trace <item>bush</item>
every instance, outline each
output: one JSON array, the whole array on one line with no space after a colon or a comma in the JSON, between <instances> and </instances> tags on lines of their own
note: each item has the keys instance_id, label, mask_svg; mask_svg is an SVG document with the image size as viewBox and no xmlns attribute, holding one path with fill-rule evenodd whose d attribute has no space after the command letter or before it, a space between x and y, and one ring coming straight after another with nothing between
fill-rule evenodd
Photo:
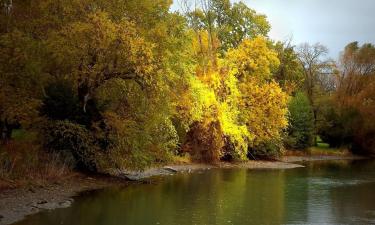
<instances>
[{"instance_id":1,"label":"bush","mask_svg":"<svg viewBox=\"0 0 375 225\"><path fill-rule=\"evenodd\" d=\"M95 140L92 135L84 126L80 125L67 121L56 121L50 122L43 128L43 135L44 145L49 151L53 152L58 153L66 157L73 156L76 161L77 167L91 171L97 171L97 166L96 153L98 153L97 149L95 146Z\"/></svg>"},{"instance_id":2,"label":"bush","mask_svg":"<svg viewBox=\"0 0 375 225\"><path fill-rule=\"evenodd\" d=\"M314 118L312 108L309 101L307 97L304 93L297 93L291 100L289 104L289 125L287 129L287 136L285 140L286 147L294 149L305 149L313 144L314 132Z\"/></svg>"},{"instance_id":3,"label":"bush","mask_svg":"<svg viewBox=\"0 0 375 225\"><path fill-rule=\"evenodd\" d=\"M248 154L248 158L251 159L274 159L279 157L283 151L284 150L283 145L281 139L271 139L271 140L260 143L249 149Z\"/></svg>"},{"instance_id":4,"label":"bush","mask_svg":"<svg viewBox=\"0 0 375 225\"><path fill-rule=\"evenodd\" d=\"M358 118L358 114L353 110L346 109L340 112L332 106L329 106L327 110L324 111L322 121L319 123L318 130L319 135L323 141L327 143L332 147L340 147L345 145L349 145L353 140L353 127L356 122Z\"/></svg>"}]
</instances>

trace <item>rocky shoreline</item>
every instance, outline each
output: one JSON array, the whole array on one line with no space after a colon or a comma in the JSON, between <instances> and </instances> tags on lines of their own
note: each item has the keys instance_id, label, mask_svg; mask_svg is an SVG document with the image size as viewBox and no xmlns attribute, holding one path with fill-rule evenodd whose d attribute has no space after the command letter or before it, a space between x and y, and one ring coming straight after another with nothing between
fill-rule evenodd
<instances>
[{"instance_id":1,"label":"rocky shoreline","mask_svg":"<svg viewBox=\"0 0 375 225\"><path fill-rule=\"evenodd\" d=\"M294 162L321 160L360 159L359 157L349 156L288 156L279 161L251 161L239 163L220 163L216 165L198 164L190 164L174 165L155 168L151 168L141 172L127 171L110 171L111 176L93 176L78 174L67 178L63 181L41 186L25 187L0 191L0 225L7 225L22 220L25 216L37 213L43 210L50 210L60 208L69 207L73 201L73 197L85 191L101 189L113 186L125 186L156 176L163 176L172 175L178 173L183 173L216 168L236 168L259 169L290 169L304 167L303 165L295 164Z\"/></svg>"}]
</instances>

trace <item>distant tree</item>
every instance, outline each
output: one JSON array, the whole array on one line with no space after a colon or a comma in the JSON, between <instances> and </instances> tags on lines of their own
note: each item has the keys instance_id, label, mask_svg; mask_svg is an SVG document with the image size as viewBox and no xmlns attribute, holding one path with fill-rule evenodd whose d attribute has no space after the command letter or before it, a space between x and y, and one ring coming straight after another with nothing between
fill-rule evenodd
<instances>
[{"instance_id":1,"label":"distant tree","mask_svg":"<svg viewBox=\"0 0 375 225\"><path fill-rule=\"evenodd\" d=\"M305 149L313 144L314 132L314 122L313 111L310 102L305 94L299 91L294 97L292 97L288 105L289 115L288 119L289 123L287 130L288 137L286 139L286 143L289 148L296 149Z\"/></svg>"},{"instance_id":2,"label":"distant tree","mask_svg":"<svg viewBox=\"0 0 375 225\"><path fill-rule=\"evenodd\" d=\"M232 3L228 0L205 0L199 1L194 5L193 1L184 0L180 0L181 5L187 17L191 27L196 30L201 30L203 29L208 31L213 40L216 36L220 42L219 50L220 49L222 54L230 48L235 48L245 39L255 38L257 36L267 36L270 29L270 25L265 15L259 14L254 10L250 8L242 1L234 3Z\"/></svg>"},{"instance_id":3,"label":"distant tree","mask_svg":"<svg viewBox=\"0 0 375 225\"><path fill-rule=\"evenodd\" d=\"M373 154L375 147L375 141L374 137L375 133L375 125L374 121L375 113L375 48L374 44L364 44L360 47L356 41L346 46L340 60L340 65L339 67L341 70L337 77L337 91L335 94L334 102L337 107L338 115L341 115L341 120L346 122L343 124L349 128L349 132L351 129L352 145L352 150L360 153ZM348 123L345 121L353 121L352 123Z\"/></svg>"},{"instance_id":4,"label":"distant tree","mask_svg":"<svg viewBox=\"0 0 375 225\"><path fill-rule=\"evenodd\" d=\"M298 54L298 58L300 62L304 76L304 83L303 88L308 98L313 109L314 121L314 134L318 133L316 129L320 111L320 106L319 102L320 98L326 94L325 87L320 84L326 84L327 76L334 77L334 72L335 66L333 62L325 58L328 53L328 49L324 46L318 43L311 45L306 43L300 45L297 50ZM316 143L316 137L314 142Z\"/></svg>"},{"instance_id":5,"label":"distant tree","mask_svg":"<svg viewBox=\"0 0 375 225\"><path fill-rule=\"evenodd\" d=\"M304 79L303 69L301 65L296 51L295 46L291 45L291 41L290 40L283 42L278 42L274 44L274 48L277 53L280 62L280 66L278 68L274 73L274 79L281 85L283 89L290 94L298 91L303 89Z\"/></svg>"}]
</instances>

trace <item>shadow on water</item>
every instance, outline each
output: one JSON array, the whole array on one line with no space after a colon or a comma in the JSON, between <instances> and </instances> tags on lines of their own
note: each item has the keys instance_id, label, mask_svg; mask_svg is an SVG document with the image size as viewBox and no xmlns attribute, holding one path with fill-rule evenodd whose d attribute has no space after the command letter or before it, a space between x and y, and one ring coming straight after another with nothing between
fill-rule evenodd
<instances>
[{"instance_id":1,"label":"shadow on water","mask_svg":"<svg viewBox=\"0 0 375 225\"><path fill-rule=\"evenodd\" d=\"M81 225L146 225L150 224L177 225L188 225L257 224L358 224L375 222L375 161L338 161L305 163L307 167L289 170L257 170L235 169L218 169L190 174L179 174L174 176L157 179L153 184L141 185L134 185L122 189L114 188L86 193L76 199L75 203L69 208L40 213L29 217L17 225L45 225L58 224Z\"/></svg>"}]
</instances>

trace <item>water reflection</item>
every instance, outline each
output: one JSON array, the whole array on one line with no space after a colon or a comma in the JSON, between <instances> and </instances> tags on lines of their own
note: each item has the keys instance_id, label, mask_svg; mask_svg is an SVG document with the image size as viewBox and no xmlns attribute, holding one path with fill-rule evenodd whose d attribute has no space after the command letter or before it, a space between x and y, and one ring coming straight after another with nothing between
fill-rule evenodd
<instances>
[{"instance_id":1,"label":"water reflection","mask_svg":"<svg viewBox=\"0 0 375 225\"><path fill-rule=\"evenodd\" d=\"M305 168L301 168L290 170L256 170L234 169L213 170L191 174L182 174L171 177L163 178L153 184L145 185L135 185L122 189L112 189L91 193L80 197L70 208L41 213L28 218L19 225L43 225L58 224L81 225L87 224L94 225L144 225L153 224L176 225L188 225L257 224L358 224L375 222L375 165L373 161L339 161L335 162L316 162L307 164Z\"/></svg>"}]
</instances>

